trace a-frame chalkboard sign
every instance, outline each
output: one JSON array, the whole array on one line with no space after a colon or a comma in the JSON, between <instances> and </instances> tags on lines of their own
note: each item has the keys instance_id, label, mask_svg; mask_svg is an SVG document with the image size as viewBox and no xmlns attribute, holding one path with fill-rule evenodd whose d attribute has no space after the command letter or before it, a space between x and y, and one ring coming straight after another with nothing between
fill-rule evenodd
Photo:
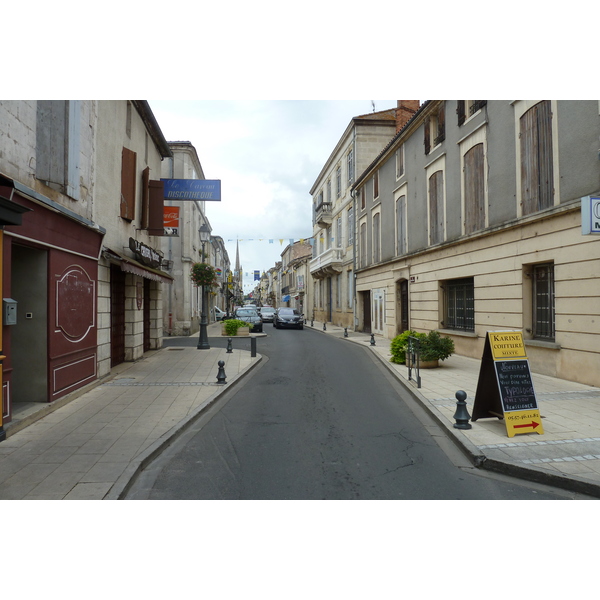
<instances>
[{"instance_id":1,"label":"a-frame chalkboard sign","mask_svg":"<svg viewBox=\"0 0 600 600\"><path fill-rule=\"evenodd\" d=\"M486 335L477 388L474 401L472 422L482 418L504 418L509 438L517 434L534 432L540 434L544 433L522 335L521 331L489 331Z\"/></svg>"}]
</instances>

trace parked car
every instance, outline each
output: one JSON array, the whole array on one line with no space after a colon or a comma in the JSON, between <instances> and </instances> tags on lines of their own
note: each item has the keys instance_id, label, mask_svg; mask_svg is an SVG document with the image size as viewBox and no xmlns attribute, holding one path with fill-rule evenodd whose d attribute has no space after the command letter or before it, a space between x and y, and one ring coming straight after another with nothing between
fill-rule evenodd
<instances>
[{"instance_id":1,"label":"parked car","mask_svg":"<svg viewBox=\"0 0 600 600\"><path fill-rule=\"evenodd\" d=\"M251 332L256 332L263 333L263 322L261 317L256 308L257 307L244 307L236 309L234 314L234 318L252 324Z\"/></svg>"},{"instance_id":2,"label":"parked car","mask_svg":"<svg viewBox=\"0 0 600 600\"><path fill-rule=\"evenodd\" d=\"M292 328L303 329L304 321L304 317L296 308L280 307L275 311L273 319L273 324L275 328L291 327Z\"/></svg>"},{"instance_id":3,"label":"parked car","mask_svg":"<svg viewBox=\"0 0 600 600\"><path fill-rule=\"evenodd\" d=\"M260 313L263 320L263 322L273 322L273 318L275 311L275 307L265 306L260 308Z\"/></svg>"},{"instance_id":4,"label":"parked car","mask_svg":"<svg viewBox=\"0 0 600 600\"><path fill-rule=\"evenodd\" d=\"M213 310L214 310L215 320L218 321L223 320L227 313L218 307L216 305Z\"/></svg>"}]
</instances>

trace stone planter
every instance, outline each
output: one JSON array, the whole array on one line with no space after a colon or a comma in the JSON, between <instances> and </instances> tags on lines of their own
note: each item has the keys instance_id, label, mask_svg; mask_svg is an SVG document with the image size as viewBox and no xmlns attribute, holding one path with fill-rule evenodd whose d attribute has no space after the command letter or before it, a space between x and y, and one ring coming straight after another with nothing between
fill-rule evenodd
<instances>
[{"instance_id":1,"label":"stone planter","mask_svg":"<svg viewBox=\"0 0 600 600\"><path fill-rule=\"evenodd\" d=\"M226 330L225 323L223 323L222 326L222 331L221 335L224 336L228 337L243 336L249 336L250 334L249 327L242 327L238 328L237 333L233 335L229 335Z\"/></svg>"},{"instance_id":2,"label":"stone planter","mask_svg":"<svg viewBox=\"0 0 600 600\"><path fill-rule=\"evenodd\" d=\"M418 365L420 369L424 369L439 368L439 360L427 361L420 360ZM407 368L416 368L417 364L411 364L411 357L407 351L405 362Z\"/></svg>"}]
</instances>

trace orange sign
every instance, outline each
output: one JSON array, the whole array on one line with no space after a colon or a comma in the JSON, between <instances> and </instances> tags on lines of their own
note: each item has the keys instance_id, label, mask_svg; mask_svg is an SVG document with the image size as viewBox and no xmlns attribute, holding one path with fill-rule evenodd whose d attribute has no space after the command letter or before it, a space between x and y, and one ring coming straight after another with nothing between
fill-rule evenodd
<instances>
[{"instance_id":1,"label":"orange sign","mask_svg":"<svg viewBox=\"0 0 600 600\"><path fill-rule=\"evenodd\" d=\"M180 218L180 207L174 206L164 206L164 236L179 236Z\"/></svg>"}]
</instances>

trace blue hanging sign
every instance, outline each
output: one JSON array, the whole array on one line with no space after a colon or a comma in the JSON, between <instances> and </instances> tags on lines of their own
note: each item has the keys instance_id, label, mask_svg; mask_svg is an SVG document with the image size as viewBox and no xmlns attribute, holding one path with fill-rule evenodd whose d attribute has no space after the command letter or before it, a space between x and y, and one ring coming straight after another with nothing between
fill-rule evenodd
<instances>
[{"instance_id":1,"label":"blue hanging sign","mask_svg":"<svg viewBox=\"0 0 600 600\"><path fill-rule=\"evenodd\" d=\"M191 201L221 201L221 180L174 179L161 179L164 183L164 200Z\"/></svg>"}]
</instances>

